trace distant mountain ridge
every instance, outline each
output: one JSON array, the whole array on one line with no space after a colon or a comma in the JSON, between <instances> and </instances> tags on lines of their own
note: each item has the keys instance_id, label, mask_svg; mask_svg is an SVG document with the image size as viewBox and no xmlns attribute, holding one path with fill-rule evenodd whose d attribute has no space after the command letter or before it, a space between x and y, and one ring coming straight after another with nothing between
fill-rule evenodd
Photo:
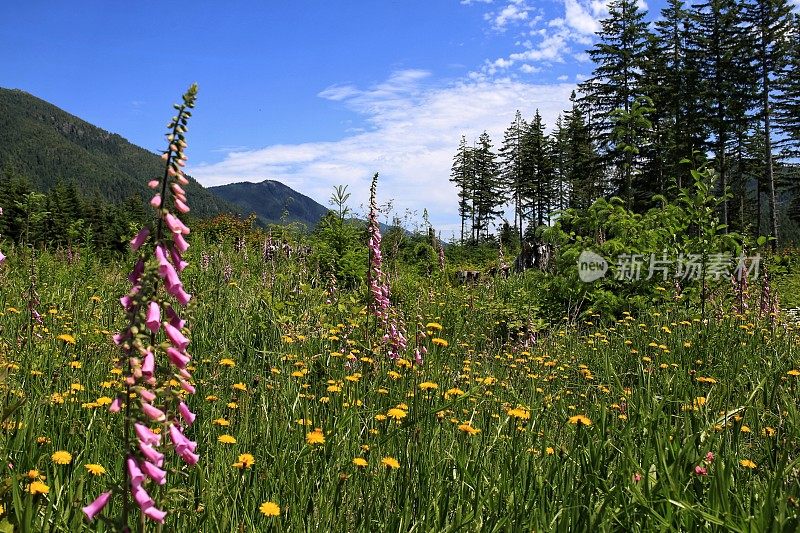
<instances>
[{"instance_id":1,"label":"distant mountain ridge","mask_svg":"<svg viewBox=\"0 0 800 533\"><path fill-rule=\"evenodd\" d=\"M119 135L106 131L22 90L0 88L0 180L5 173L25 176L36 191L47 192L58 184L74 183L84 196L89 198L95 195L118 206L137 195L144 203L153 195L146 182L163 175L164 165L159 155L131 143ZM189 176L190 184L187 189L192 216L209 217L224 213L233 213L245 216L255 212L261 223L302 222L312 229L329 209L278 181L266 180L260 183L245 182L209 188L205 188Z\"/></svg>"},{"instance_id":2,"label":"distant mountain ridge","mask_svg":"<svg viewBox=\"0 0 800 533\"><path fill-rule=\"evenodd\" d=\"M105 131L47 102L21 90L0 88L0 169L29 178L34 189L45 192L59 183L74 183L87 198L96 195L114 204L120 204L136 195L146 202L153 193L147 187L147 182L164 174L164 167L159 155L132 144L119 135ZM187 189L193 216L206 217L225 212L238 212L237 207L214 195L191 178Z\"/></svg>"},{"instance_id":3,"label":"distant mountain ridge","mask_svg":"<svg viewBox=\"0 0 800 533\"><path fill-rule=\"evenodd\" d=\"M300 222L312 229L329 210L314 200L277 181L271 180L265 180L259 183L245 182L232 183L220 186L209 187L208 190L219 197L239 206L243 215L255 213L262 224L272 224Z\"/></svg>"}]
</instances>

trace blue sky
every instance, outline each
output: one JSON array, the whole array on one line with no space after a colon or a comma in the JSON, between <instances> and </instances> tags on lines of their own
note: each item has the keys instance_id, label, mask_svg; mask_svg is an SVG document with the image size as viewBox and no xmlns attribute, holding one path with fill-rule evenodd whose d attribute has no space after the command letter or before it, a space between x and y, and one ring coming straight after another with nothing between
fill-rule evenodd
<instances>
[{"instance_id":1,"label":"blue sky","mask_svg":"<svg viewBox=\"0 0 800 533\"><path fill-rule=\"evenodd\" d=\"M428 210L433 224L447 236L458 225L455 191L448 180L452 156L462 133L472 140L486 128L498 145L517 108L530 118L538 107L549 127L568 104L569 92L593 69L584 51L591 46L605 11L605 0L389 0L221 2L197 1L188 3L32 0L0 2L0 87L23 89L150 150L160 150L163 129L180 94L193 81L201 88L189 135L190 173L205 185L277 179L325 204L335 184L348 184L356 211L365 203L371 174L380 171L379 196L382 202L392 199L395 212ZM663 0L639 0L654 12L663 7Z\"/></svg>"}]
</instances>

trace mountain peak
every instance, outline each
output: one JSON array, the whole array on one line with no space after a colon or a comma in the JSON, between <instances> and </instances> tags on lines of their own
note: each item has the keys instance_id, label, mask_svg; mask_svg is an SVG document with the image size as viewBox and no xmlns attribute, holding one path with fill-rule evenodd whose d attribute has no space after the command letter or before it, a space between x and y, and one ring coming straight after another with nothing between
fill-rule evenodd
<instances>
[{"instance_id":1,"label":"mountain peak","mask_svg":"<svg viewBox=\"0 0 800 533\"><path fill-rule=\"evenodd\" d=\"M249 181L238 182L209 188L213 193L226 200L239 206L244 210L243 215L255 213L262 224L275 224L283 222L300 222L312 228L327 213L328 209L312 199L275 180L266 179L257 183Z\"/></svg>"}]
</instances>

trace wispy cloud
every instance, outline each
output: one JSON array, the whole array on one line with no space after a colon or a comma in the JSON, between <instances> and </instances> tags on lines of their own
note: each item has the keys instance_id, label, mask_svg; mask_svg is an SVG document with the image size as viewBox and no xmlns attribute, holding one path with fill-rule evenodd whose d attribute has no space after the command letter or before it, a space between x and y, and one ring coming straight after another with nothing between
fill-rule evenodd
<instances>
[{"instance_id":1,"label":"wispy cloud","mask_svg":"<svg viewBox=\"0 0 800 533\"><path fill-rule=\"evenodd\" d=\"M480 70L472 73L473 80L488 77L538 73L547 67L568 62L586 62L590 58L585 52L596 40L596 33L601 30L601 20L608 16L608 0L558 0L559 8L548 17L543 16L543 10L537 10L537 16L532 16L533 9L522 0L511 0L499 11L488 9L485 15L491 29L502 31L514 24L521 33L515 44L516 48L503 57L486 60ZM639 7L646 9L647 5L644 0L638 0Z\"/></svg>"},{"instance_id":2,"label":"wispy cloud","mask_svg":"<svg viewBox=\"0 0 800 533\"><path fill-rule=\"evenodd\" d=\"M485 18L491 21L494 29L500 31L504 31L508 25L515 24L529 20L529 15L532 9L524 0L510 0L503 8L496 12L487 13Z\"/></svg>"},{"instance_id":3,"label":"wispy cloud","mask_svg":"<svg viewBox=\"0 0 800 533\"><path fill-rule=\"evenodd\" d=\"M319 97L343 104L363 117L371 128L364 132L352 134L337 141L274 145L255 150L228 152L222 162L191 167L189 172L207 186L243 181L278 180L320 201L329 197L333 187L342 183L350 186L354 206L366 204L370 175L380 171L379 194L382 200L393 199L396 211L428 209L438 229L452 230L458 225L456 192L449 180L452 158L461 135L473 140L486 128L497 147L517 108L529 117L538 107L548 125L552 125L567 101L574 84L536 85L508 79L465 81L442 85L433 84L430 72L419 70L402 70L394 73L385 81L363 89L351 85L328 87L319 93Z\"/></svg>"}]
</instances>

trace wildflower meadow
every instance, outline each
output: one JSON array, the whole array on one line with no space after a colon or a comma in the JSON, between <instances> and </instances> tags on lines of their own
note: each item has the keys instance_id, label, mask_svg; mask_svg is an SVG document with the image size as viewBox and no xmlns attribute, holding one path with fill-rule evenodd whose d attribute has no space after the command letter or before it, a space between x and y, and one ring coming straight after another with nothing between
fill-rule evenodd
<instances>
[{"instance_id":1,"label":"wildflower meadow","mask_svg":"<svg viewBox=\"0 0 800 533\"><path fill-rule=\"evenodd\" d=\"M165 175L153 177L153 224L131 230L129 252L111 256L86 245L70 250L4 242L0 261L0 393L4 397L0 435L0 532L115 531L795 531L800 527L800 358L798 328L774 302L793 298L792 256L764 255L773 278L751 279L747 288L726 278L699 287L651 280L623 286L624 279L590 287L578 281L571 246L554 234L560 259L554 270L491 275L488 268L501 262L502 244L469 257L456 245L443 246L431 233L381 232L378 217L379 176L374 176L366 222L349 223L335 210L312 235L287 226L264 229L241 223L226 226L191 219L191 200L182 188L188 125L195 94L192 88L176 108L164 150ZM680 219L681 209L704 204L701 187L688 200L633 224L641 236ZM273 242L286 242L309 253L276 253ZM467 268L484 274L466 283L456 273ZM713 230L702 234L705 243L717 243ZM610 224L626 220L621 210Z\"/></svg>"}]
</instances>

